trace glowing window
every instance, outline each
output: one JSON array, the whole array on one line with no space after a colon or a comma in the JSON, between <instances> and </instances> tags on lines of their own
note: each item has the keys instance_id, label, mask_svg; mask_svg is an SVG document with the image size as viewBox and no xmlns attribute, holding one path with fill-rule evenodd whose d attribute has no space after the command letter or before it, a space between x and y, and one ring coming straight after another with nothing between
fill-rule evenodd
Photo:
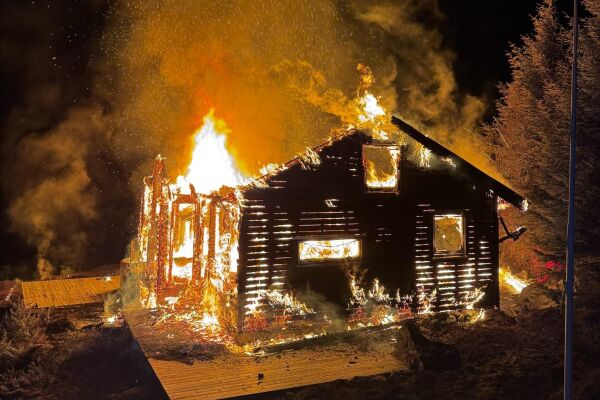
<instances>
[{"instance_id":1,"label":"glowing window","mask_svg":"<svg viewBox=\"0 0 600 400\"><path fill-rule=\"evenodd\" d=\"M194 205L180 204L178 206L178 211L173 233L173 258L193 258L194 236L194 225L193 221L194 211Z\"/></svg>"},{"instance_id":2,"label":"glowing window","mask_svg":"<svg viewBox=\"0 0 600 400\"><path fill-rule=\"evenodd\" d=\"M435 254L441 256L459 256L464 254L464 222L462 214L438 214L434 216L434 246Z\"/></svg>"},{"instance_id":3,"label":"glowing window","mask_svg":"<svg viewBox=\"0 0 600 400\"><path fill-rule=\"evenodd\" d=\"M331 240L307 240L299 242L299 260L302 262L313 262L339 260L347 260L360 258L361 250L360 239L333 239Z\"/></svg>"},{"instance_id":4,"label":"glowing window","mask_svg":"<svg viewBox=\"0 0 600 400\"><path fill-rule=\"evenodd\" d=\"M389 192L397 192L398 187L399 175L398 164L400 156L400 150L398 146L390 145L363 145L363 154L364 178L367 187L370 191Z\"/></svg>"}]
</instances>

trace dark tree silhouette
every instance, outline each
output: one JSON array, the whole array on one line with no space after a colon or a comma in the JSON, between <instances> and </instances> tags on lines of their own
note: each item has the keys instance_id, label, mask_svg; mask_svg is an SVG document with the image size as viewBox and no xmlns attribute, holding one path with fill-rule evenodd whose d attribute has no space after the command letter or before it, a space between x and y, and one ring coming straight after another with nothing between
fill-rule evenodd
<instances>
[{"instance_id":1,"label":"dark tree silhouette","mask_svg":"<svg viewBox=\"0 0 600 400\"><path fill-rule=\"evenodd\" d=\"M533 19L534 33L523 38L523 45L511 47L508 58L512 73L512 81L500 86L501 99L497 102L497 115L491 124L484 127L484 131L493 141L493 156L496 166L512 185L530 200L531 206L527 214L517 216L514 210L504 213L507 220L528 225L529 229L522 242L504 252L504 261L525 269L549 259L561 259L564 255L566 232L568 181L571 55L570 18L557 13L552 0L545 0L539 6ZM584 17L580 22L580 67L578 116L579 120L578 132L577 231L578 250L585 253L599 251L595 243L600 232L595 216L599 203L598 174L595 167L600 164L600 0L586 0L584 4L585 10Z\"/></svg>"}]
</instances>

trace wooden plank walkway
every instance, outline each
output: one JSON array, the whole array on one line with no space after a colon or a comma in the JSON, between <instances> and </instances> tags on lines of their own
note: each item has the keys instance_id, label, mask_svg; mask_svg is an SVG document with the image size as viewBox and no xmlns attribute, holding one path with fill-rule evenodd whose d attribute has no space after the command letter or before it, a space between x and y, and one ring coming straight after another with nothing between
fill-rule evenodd
<instances>
[{"instance_id":1,"label":"wooden plank walkway","mask_svg":"<svg viewBox=\"0 0 600 400\"><path fill-rule=\"evenodd\" d=\"M350 355L333 351L319 351L303 349L265 358L237 357L225 357L209 361L198 361L190 365L181 362L149 359L151 365L164 388L172 400L218 399L255 394L328 382L340 379L350 379L357 376L369 376L404 369L400 361L388 353L371 352L357 355Z\"/></svg>"},{"instance_id":2,"label":"wooden plank walkway","mask_svg":"<svg viewBox=\"0 0 600 400\"><path fill-rule=\"evenodd\" d=\"M83 304L95 303L103 301L103 294L116 290L120 288L120 276L110 276L108 277L99 277L38 281L22 282L22 288L25 307L32 308L61 307Z\"/></svg>"},{"instance_id":3,"label":"wooden plank walkway","mask_svg":"<svg viewBox=\"0 0 600 400\"><path fill-rule=\"evenodd\" d=\"M218 344L215 351L215 346L196 339L180 327L163 324L155 326L143 312L129 310L124 313L128 325L169 397L173 400L218 399L250 395L306 386L359 376L368 376L407 369L393 354L399 326L378 330L335 334L325 340L317 339L299 344L294 348L275 352L273 347L268 354L263 356L231 353Z\"/></svg>"}]
</instances>

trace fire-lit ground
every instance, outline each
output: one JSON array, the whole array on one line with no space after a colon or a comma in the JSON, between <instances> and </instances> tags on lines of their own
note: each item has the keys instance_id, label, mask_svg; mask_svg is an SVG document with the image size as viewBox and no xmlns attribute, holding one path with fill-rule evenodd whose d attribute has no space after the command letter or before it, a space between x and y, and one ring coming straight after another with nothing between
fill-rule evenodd
<instances>
[{"instance_id":1,"label":"fire-lit ground","mask_svg":"<svg viewBox=\"0 0 600 400\"><path fill-rule=\"evenodd\" d=\"M155 373L171 399L203 399L224 398L289 389L342 379L348 379L358 376L370 376L383 373L398 372L408 368L401 359L393 355L397 339L397 330L402 328L396 325L385 328L372 328L358 332L332 334L315 338L256 349L252 354L236 354L221 345L195 342L183 331L171 328L169 333L143 322L148 319L134 313L126 313L127 321L132 333L144 351Z\"/></svg>"},{"instance_id":2,"label":"fire-lit ground","mask_svg":"<svg viewBox=\"0 0 600 400\"><path fill-rule=\"evenodd\" d=\"M467 323L464 314L453 313L419 316L414 323L416 330L411 336L420 362L410 370L349 379L345 376L334 382L269 392L269 398L301 399L389 399L455 399L476 398L561 399L562 353L562 316L558 305L550 300L539 285L529 285L519 293L512 285L502 284L502 310L487 310L485 318L474 323ZM107 321L104 308L99 304L53 309L49 311L29 310L17 307L15 318L29 334L21 362L35 362L32 366L0 378L0 399L166 399L167 395L153 368L170 367L176 363L189 370L217 360L230 352L222 345L198 345L180 331L172 331L172 339L158 334L156 342L137 340L123 320ZM576 299L575 380L575 399L599 399L597 382L600 377L597 361L600 357L600 342L596 326L600 319L597 287L600 260L587 260L578 264L580 273L588 278L578 283ZM383 331L360 330L339 335L325 336L305 342L315 356L308 361L316 365L332 352L340 354L342 361L335 360L331 370L345 372L361 362L361 354L383 351L407 365L407 347L402 335L407 329L390 329ZM258 388L270 382L272 368L288 369L280 362L293 352L290 346L271 347L270 354L237 355L237 362L256 374L253 381ZM9 298L12 303L20 301L19 288L2 284L2 299ZM237 377L239 370L231 367L227 373ZM6 318L9 305L5 300L2 315ZM301 342L295 344L297 352L303 348Z\"/></svg>"}]
</instances>

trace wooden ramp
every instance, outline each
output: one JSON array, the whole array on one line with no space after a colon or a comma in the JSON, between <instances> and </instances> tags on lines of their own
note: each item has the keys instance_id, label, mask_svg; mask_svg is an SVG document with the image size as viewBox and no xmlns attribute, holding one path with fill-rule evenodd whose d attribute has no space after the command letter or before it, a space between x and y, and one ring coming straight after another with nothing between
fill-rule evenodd
<instances>
[{"instance_id":1,"label":"wooden ramp","mask_svg":"<svg viewBox=\"0 0 600 400\"><path fill-rule=\"evenodd\" d=\"M209 361L198 361L191 365L175 361L168 361L149 359L151 365L164 388L172 400L217 399L248 395L310 385L342 379L348 379L358 376L369 376L404 369L399 360L388 354L376 352L353 355L332 351L304 349L263 358L243 357L226 357Z\"/></svg>"},{"instance_id":2,"label":"wooden ramp","mask_svg":"<svg viewBox=\"0 0 600 400\"><path fill-rule=\"evenodd\" d=\"M25 307L32 308L61 307L99 302L103 302L103 295L109 292L119 289L120 285L120 276L108 276L104 277L83 278L39 281L22 282L22 289Z\"/></svg>"}]
</instances>

